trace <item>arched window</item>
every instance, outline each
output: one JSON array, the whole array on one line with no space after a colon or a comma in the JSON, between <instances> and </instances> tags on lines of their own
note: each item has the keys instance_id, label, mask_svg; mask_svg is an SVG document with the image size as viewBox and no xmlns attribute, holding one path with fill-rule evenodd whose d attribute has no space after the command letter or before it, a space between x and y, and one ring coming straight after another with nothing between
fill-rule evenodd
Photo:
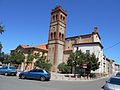
<instances>
[{"instance_id":1,"label":"arched window","mask_svg":"<svg viewBox=\"0 0 120 90\"><path fill-rule=\"evenodd\" d=\"M62 14L60 17L61 21L62 19Z\"/></svg>"},{"instance_id":2,"label":"arched window","mask_svg":"<svg viewBox=\"0 0 120 90\"><path fill-rule=\"evenodd\" d=\"M53 21L55 21L55 16L53 14Z\"/></svg>"},{"instance_id":3,"label":"arched window","mask_svg":"<svg viewBox=\"0 0 120 90\"><path fill-rule=\"evenodd\" d=\"M61 41L61 33L59 33L59 38Z\"/></svg>"},{"instance_id":4,"label":"arched window","mask_svg":"<svg viewBox=\"0 0 120 90\"><path fill-rule=\"evenodd\" d=\"M65 17L63 17L63 21L65 22Z\"/></svg>"},{"instance_id":5,"label":"arched window","mask_svg":"<svg viewBox=\"0 0 120 90\"><path fill-rule=\"evenodd\" d=\"M62 40L64 40L64 34L62 34Z\"/></svg>"},{"instance_id":6,"label":"arched window","mask_svg":"<svg viewBox=\"0 0 120 90\"><path fill-rule=\"evenodd\" d=\"M58 15L56 13L56 20L58 20Z\"/></svg>"},{"instance_id":7,"label":"arched window","mask_svg":"<svg viewBox=\"0 0 120 90\"><path fill-rule=\"evenodd\" d=\"M56 32L54 32L54 39L56 39Z\"/></svg>"},{"instance_id":8,"label":"arched window","mask_svg":"<svg viewBox=\"0 0 120 90\"><path fill-rule=\"evenodd\" d=\"M51 33L51 41L53 38L53 33Z\"/></svg>"}]
</instances>

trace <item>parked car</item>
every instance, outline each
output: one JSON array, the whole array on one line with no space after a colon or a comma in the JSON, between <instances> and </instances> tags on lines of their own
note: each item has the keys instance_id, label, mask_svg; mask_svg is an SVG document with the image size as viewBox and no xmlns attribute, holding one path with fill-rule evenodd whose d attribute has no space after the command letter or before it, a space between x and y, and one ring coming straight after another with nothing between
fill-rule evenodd
<instances>
[{"instance_id":1,"label":"parked car","mask_svg":"<svg viewBox=\"0 0 120 90\"><path fill-rule=\"evenodd\" d=\"M104 90L120 90L120 77L115 76L113 77L112 77L108 80L107 80L105 85L104 86Z\"/></svg>"},{"instance_id":2,"label":"parked car","mask_svg":"<svg viewBox=\"0 0 120 90\"><path fill-rule=\"evenodd\" d=\"M0 69L0 74L7 75L5 76L9 75L13 75L16 76L17 72L16 68L13 66L2 66Z\"/></svg>"},{"instance_id":3,"label":"parked car","mask_svg":"<svg viewBox=\"0 0 120 90\"><path fill-rule=\"evenodd\" d=\"M2 64L0 64L0 68L2 68Z\"/></svg>"},{"instance_id":4,"label":"parked car","mask_svg":"<svg viewBox=\"0 0 120 90\"><path fill-rule=\"evenodd\" d=\"M0 69L2 66L2 62L0 62Z\"/></svg>"},{"instance_id":5,"label":"parked car","mask_svg":"<svg viewBox=\"0 0 120 90\"><path fill-rule=\"evenodd\" d=\"M38 79L42 81L46 81L45 80L49 81L51 77L50 73L47 71L43 69L33 69L27 72L22 72L19 74L19 78L22 79L28 78L31 79Z\"/></svg>"}]
</instances>

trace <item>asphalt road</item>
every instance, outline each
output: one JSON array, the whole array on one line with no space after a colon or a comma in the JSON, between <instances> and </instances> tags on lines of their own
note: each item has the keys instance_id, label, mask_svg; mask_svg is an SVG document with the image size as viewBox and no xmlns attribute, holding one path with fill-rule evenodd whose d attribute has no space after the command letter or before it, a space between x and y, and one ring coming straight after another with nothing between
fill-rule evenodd
<instances>
[{"instance_id":1,"label":"asphalt road","mask_svg":"<svg viewBox=\"0 0 120 90\"><path fill-rule=\"evenodd\" d=\"M102 90L101 88L105 83L106 79L103 79L91 81L57 81L53 80L46 82L48 81L43 82L38 80L26 80L18 79L18 77L6 76L8 77L0 75L0 90Z\"/></svg>"}]
</instances>

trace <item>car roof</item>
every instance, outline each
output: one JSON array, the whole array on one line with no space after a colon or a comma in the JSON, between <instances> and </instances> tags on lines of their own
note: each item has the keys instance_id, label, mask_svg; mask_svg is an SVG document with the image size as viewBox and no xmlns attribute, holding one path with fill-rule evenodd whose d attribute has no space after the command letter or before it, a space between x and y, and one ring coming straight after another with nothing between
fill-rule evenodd
<instances>
[{"instance_id":1,"label":"car roof","mask_svg":"<svg viewBox=\"0 0 120 90\"><path fill-rule=\"evenodd\" d=\"M6 67L16 67L14 66L3 66Z\"/></svg>"},{"instance_id":2,"label":"car roof","mask_svg":"<svg viewBox=\"0 0 120 90\"><path fill-rule=\"evenodd\" d=\"M120 72L117 72L117 74L120 74Z\"/></svg>"},{"instance_id":3,"label":"car roof","mask_svg":"<svg viewBox=\"0 0 120 90\"><path fill-rule=\"evenodd\" d=\"M40 70L44 70L46 69L38 68L32 68L35 69Z\"/></svg>"}]
</instances>

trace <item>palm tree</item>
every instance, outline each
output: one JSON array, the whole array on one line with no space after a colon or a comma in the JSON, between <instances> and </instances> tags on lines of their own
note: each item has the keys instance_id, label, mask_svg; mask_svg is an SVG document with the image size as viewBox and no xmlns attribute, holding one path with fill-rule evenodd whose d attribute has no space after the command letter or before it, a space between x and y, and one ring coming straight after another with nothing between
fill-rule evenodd
<instances>
[{"instance_id":1,"label":"palm tree","mask_svg":"<svg viewBox=\"0 0 120 90\"><path fill-rule=\"evenodd\" d=\"M0 33L2 34L4 31L4 26L0 25Z\"/></svg>"},{"instance_id":2,"label":"palm tree","mask_svg":"<svg viewBox=\"0 0 120 90\"><path fill-rule=\"evenodd\" d=\"M2 52L2 48L3 48L1 41L0 43L0 54Z\"/></svg>"}]
</instances>

